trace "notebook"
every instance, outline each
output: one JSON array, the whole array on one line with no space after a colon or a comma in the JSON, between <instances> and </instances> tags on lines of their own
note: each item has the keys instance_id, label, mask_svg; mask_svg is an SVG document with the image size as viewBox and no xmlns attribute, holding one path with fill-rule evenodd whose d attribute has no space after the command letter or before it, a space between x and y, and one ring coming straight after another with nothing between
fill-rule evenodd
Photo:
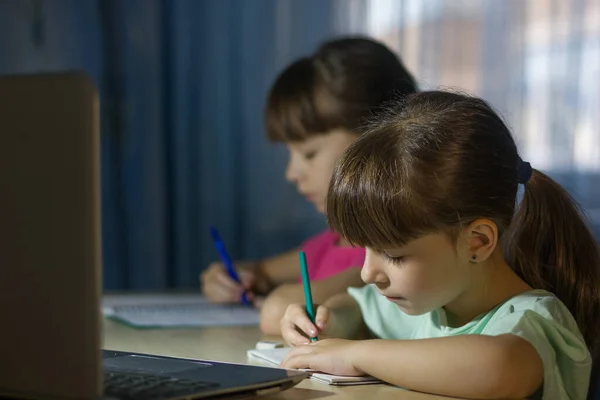
<instances>
[{"instance_id":1,"label":"notebook","mask_svg":"<svg viewBox=\"0 0 600 400\"><path fill-rule=\"evenodd\" d=\"M259 311L251 307L243 305L219 304L210 303L202 296L197 294L145 295L105 296L103 300L102 311L104 316L136 328L183 328L229 326L251 326L259 324Z\"/></svg>"},{"instance_id":2,"label":"notebook","mask_svg":"<svg viewBox=\"0 0 600 400\"><path fill-rule=\"evenodd\" d=\"M371 376L342 376L323 373L310 370L304 370L310 373L310 379L320 383L331 385L340 386L373 384L384 383L380 380ZM291 349L288 346L283 348L265 349L254 349L248 350L247 355L249 359L255 359L277 367L285 358Z\"/></svg>"}]
</instances>

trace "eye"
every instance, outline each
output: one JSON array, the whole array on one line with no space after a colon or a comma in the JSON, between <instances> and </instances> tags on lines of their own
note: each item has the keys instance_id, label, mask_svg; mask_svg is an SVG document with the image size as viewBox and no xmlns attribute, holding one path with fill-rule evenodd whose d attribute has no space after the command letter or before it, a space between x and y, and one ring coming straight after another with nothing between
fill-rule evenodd
<instances>
[{"instance_id":1,"label":"eye","mask_svg":"<svg viewBox=\"0 0 600 400\"><path fill-rule=\"evenodd\" d=\"M379 253L388 261L394 264L398 264L398 265L403 263L405 259L405 256L391 256L388 254L384 252Z\"/></svg>"},{"instance_id":2,"label":"eye","mask_svg":"<svg viewBox=\"0 0 600 400\"><path fill-rule=\"evenodd\" d=\"M314 158L316 156L317 152L318 151L312 151L304 154L304 156L306 160L310 160Z\"/></svg>"}]
</instances>

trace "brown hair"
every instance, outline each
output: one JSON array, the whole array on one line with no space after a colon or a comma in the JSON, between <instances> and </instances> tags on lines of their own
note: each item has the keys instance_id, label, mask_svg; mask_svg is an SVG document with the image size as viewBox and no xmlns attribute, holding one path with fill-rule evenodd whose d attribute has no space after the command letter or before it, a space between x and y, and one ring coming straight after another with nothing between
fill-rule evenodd
<instances>
[{"instance_id":1,"label":"brown hair","mask_svg":"<svg viewBox=\"0 0 600 400\"><path fill-rule=\"evenodd\" d=\"M330 185L327 203L327 214L330 226L353 244L376 249L401 245L428 233L444 231L455 236L458 229L479 218L488 218L496 223L501 234L507 261L530 287L551 291L566 305L575 318L592 353L597 350L600 327L600 250L578 207L563 188L546 175L534 169L524 187L523 199L516 211L520 159L514 140L501 118L481 99L445 92L424 92L409 97L383 114L379 120L348 149L337 165Z\"/></svg>"},{"instance_id":2,"label":"brown hair","mask_svg":"<svg viewBox=\"0 0 600 400\"><path fill-rule=\"evenodd\" d=\"M290 65L279 75L269 93L265 113L265 124L268 138L273 141L298 141L339 128L357 131L366 118L377 112L383 103L416 91L416 85L412 77L395 54L382 44L366 38L351 37L329 41L320 46L314 54L296 61Z\"/></svg>"}]
</instances>

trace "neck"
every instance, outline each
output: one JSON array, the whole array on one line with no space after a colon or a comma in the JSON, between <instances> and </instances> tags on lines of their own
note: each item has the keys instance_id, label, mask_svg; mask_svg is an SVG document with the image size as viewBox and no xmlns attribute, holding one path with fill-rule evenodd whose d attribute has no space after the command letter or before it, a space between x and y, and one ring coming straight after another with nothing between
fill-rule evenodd
<instances>
[{"instance_id":1,"label":"neck","mask_svg":"<svg viewBox=\"0 0 600 400\"><path fill-rule=\"evenodd\" d=\"M455 327L462 326L480 315L489 311L497 305L505 301L514 296L532 289L529 285L522 280L512 269L507 263L502 254L500 249L496 248L492 254L486 261L482 262L475 266L477 272L474 274L474 278L467 290L453 301L444 307L447 315L448 325Z\"/></svg>"}]
</instances>

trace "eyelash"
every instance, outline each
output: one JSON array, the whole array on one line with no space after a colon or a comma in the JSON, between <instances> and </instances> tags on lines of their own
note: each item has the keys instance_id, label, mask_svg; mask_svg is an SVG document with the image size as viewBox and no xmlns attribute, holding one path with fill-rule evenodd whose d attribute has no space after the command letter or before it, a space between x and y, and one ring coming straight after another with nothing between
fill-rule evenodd
<instances>
[{"instance_id":1,"label":"eyelash","mask_svg":"<svg viewBox=\"0 0 600 400\"><path fill-rule=\"evenodd\" d=\"M396 257L392 257L385 253L381 253L382 256L388 261L394 264L398 265L402 264L405 258L404 256Z\"/></svg>"},{"instance_id":2,"label":"eyelash","mask_svg":"<svg viewBox=\"0 0 600 400\"><path fill-rule=\"evenodd\" d=\"M310 160L314 158L317 153L318 152L314 151L312 152L311 152L304 154L304 156L306 160Z\"/></svg>"}]
</instances>

